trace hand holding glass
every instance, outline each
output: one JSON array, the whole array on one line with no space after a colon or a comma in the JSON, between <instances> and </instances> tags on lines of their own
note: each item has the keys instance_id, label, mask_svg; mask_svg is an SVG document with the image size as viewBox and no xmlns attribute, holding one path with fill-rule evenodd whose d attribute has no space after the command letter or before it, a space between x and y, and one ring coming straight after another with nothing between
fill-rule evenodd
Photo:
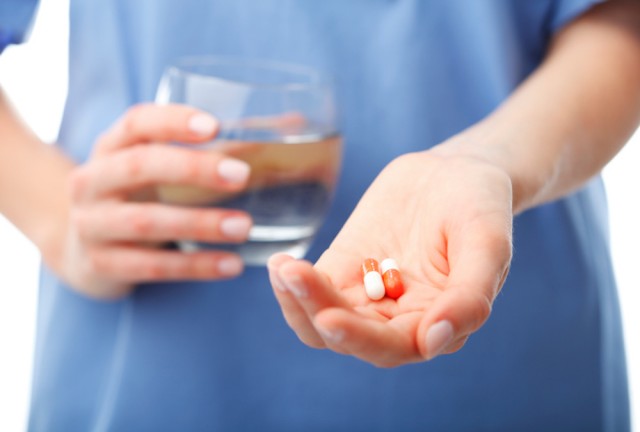
<instances>
[{"instance_id":1,"label":"hand holding glass","mask_svg":"<svg viewBox=\"0 0 640 432\"><path fill-rule=\"evenodd\" d=\"M341 140L336 128L334 104L330 85L322 75L309 68L283 64L208 57L183 59L167 69L158 89L157 102L186 104L207 111L220 121L221 129L216 139L203 145L188 145L198 151L220 152L246 162L252 167L248 188L237 195L189 186L162 186L157 189L161 201L171 204L239 209L248 212L254 221L247 242L240 244L208 244L186 240L178 242L184 251L210 248L230 250L239 254L248 265L263 265L274 252L285 252L300 259L306 253L330 206L339 172L341 157Z\"/></svg>"}]
</instances>

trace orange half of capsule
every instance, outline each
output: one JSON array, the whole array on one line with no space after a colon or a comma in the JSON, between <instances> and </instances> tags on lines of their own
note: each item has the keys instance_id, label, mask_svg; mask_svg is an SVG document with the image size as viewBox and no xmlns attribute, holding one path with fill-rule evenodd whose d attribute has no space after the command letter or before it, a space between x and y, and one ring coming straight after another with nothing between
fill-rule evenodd
<instances>
[{"instance_id":1,"label":"orange half of capsule","mask_svg":"<svg viewBox=\"0 0 640 432\"><path fill-rule=\"evenodd\" d=\"M386 295L392 299L396 299L403 295L405 291L403 283L399 271L395 269L388 269L383 275L383 281L385 288Z\"/></svg>"},{"instance_id":2,"label":"orange half of capsule","mask_svg":"<svg viewBox=\"0 0 640 432\"><path fill-rule=\"evenodd\" d=\"M367 258L363 261L362 266L362 274L365 275L370 272L374 271L379 273L379 265L378 261L372 258Z\"/></svg>"}]
</instances>

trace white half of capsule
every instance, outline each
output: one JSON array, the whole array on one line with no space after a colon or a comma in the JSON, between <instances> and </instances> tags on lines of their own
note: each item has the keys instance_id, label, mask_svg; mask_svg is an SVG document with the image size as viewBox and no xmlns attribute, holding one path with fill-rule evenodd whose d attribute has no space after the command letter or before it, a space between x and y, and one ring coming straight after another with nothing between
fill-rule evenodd
<instances>
[{"instance_id":1,"label":"white half of capsule","mask_svg":"<svg viewBox=\"0 0 640 432\"><path fill-rule=\"evenodd\" d=\"M364 281L365 291L368 297L372 300L378 300L382 299L385 295L385 289L383 281L381 274L375 271L371 271L366 273L364 277Z\"/></svg>"},{"instance_id":2,"label":"white half of capsule","mask_svg":"<svg viewBox=\"0 0 640 432\"><path fill-rule=\"evenodd\" d=\"M381 274L385 273L389 270L394 269L399 271L399 267L397 263L394 259L390 258L386 258L381 262L380 266Z\"/></svg>"}]
</instances>

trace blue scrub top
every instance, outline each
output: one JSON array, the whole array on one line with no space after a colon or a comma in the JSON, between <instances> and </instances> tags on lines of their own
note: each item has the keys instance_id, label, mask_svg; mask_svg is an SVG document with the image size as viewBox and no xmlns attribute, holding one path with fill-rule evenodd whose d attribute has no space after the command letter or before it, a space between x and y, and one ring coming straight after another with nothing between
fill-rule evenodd
<instances>
[{"instance_id":1,"label":"blue scrub top","mask_svg":"<svg viewBox=\"0 0 640 432\"><path fill-rule=\"evenodd\" d=\"M623 431L629 429L628 395L620 319L609 253L605 196L599 177L569 197L526 212L515 219L513 267L489 321L458 354L384 371L349 357L305 347L286 325L270 289L265 268L253 268L232 282L151 284L139 287L132 296L116 303L98 303L73 293L45 269L42 278L30 424L31 431L162 431L166 430L355 431L423 430L436 431ZM86 159L97 136L132 104L153 99L164 66L180 56L206 54L242 56L292 62L315 67L334 75L346 146L344 167L334 207L309 256L312 261L325 249L373 178L395 156L435 145L486 116L541 63L553 33L597 1L593 0L352 0L346 1L250 0L71 0L70 73L69 95L59 141L62 148L78 161ZM10 15L15 8L1 8L0 28L16 30ZM4 0L27 9L34 1Z\"/></svg>"}]
</instances>

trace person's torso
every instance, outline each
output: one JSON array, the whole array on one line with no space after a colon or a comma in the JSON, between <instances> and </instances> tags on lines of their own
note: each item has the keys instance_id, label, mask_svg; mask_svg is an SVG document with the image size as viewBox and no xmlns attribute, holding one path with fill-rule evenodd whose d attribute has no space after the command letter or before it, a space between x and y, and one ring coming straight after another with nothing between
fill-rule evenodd
<instances>
[{"instance_id":1,"label":"person's torso","mask_svg":"<svg viewBox=\"0 0 640 432\"><path fill-rule=\"evenodd\" d=\"M286 325L269 287L265 269L250 269L239 279L226 282L142 285L131 297L113 305L82 299L45 272L41 296L30 430L369 430L598 430L613 417L625 423L624 371L613 380L602 372L612 364L622 365L615 294L608 259L601 185L596 181L574 196L523 214L515 222L515 254L511 273L490 320L457 354L426 363L384 371L343 355L306 348ZM153 100L164 66L181 56L220 55L291 62L316 67L334 77L342 132L345 139L344 167L333 208L308 258L313 259L326 247L377 173L398 154L430 148L489 114L542 61L558 15L584 9L589 2L425 0L243 0L179 1L71 0L70 92L59 142L78 161L86 158L96 137L132 104ZM604 398L618 398L619 412L608 411Z\"/></svg>"}]
</instances>

